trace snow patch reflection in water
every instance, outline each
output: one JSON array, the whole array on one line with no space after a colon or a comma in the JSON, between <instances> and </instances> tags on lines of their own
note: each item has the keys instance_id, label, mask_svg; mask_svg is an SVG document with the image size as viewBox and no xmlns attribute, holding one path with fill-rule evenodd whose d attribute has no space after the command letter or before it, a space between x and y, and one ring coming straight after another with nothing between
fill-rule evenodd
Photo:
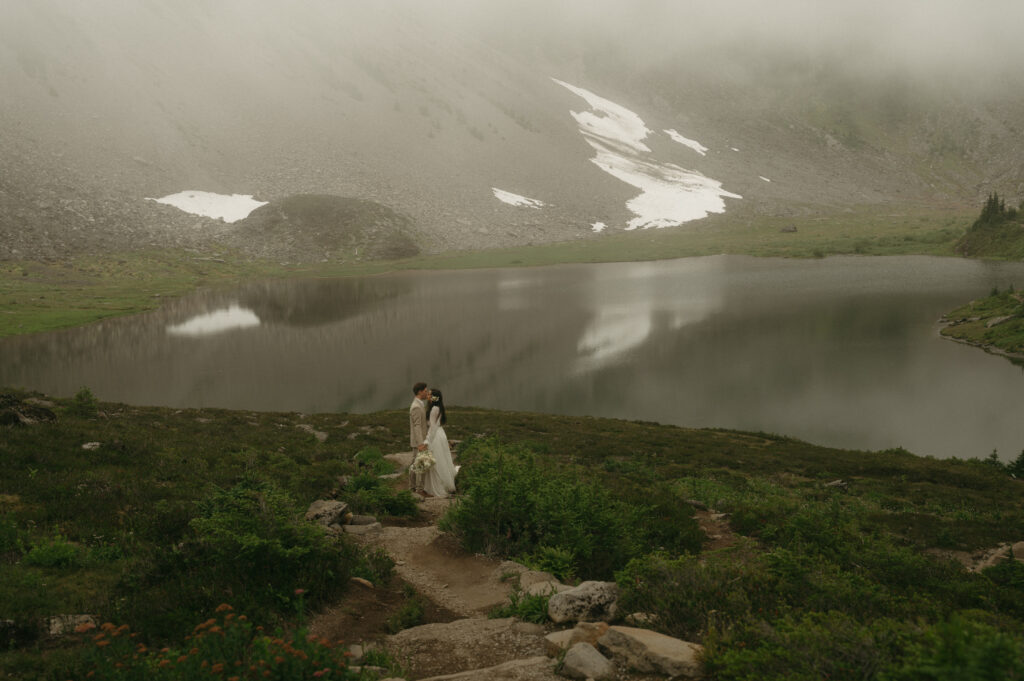
<instances>
[{"instance_id":1,"label":"snow patch reflection in water","mask_svg":"<svg viewBox=\"0 0 1024 681\"><path fill-rule=\"evenodd\" d=\"M228 223L232 223L245 218L254 210L268 203L254 200L252 195L244 195L238 194L226 195L202 191L188 190L156 199L149 198L145 199L172 206L192 214L221 219Z\"/></svg>"},{"instance_id":2,"label":"snow patch reflection in water","mask_svg":"<svg viewBox=\"0 0 1024 681\"><path fill-rule=\"evenodd\" d=\"M589 291L594 313L577 340L577 357L573 369L576 374L582 374L624 361L630 353L643 353L645 344L653 335L666 330L676 332L688 325L701 322L725 304L718 273L724 261L720 258L705 258L686 263L686 274L667 275L667 270L652 263L637 263L618 268L617 277L596 281ZM641 297L626 298L622 292L638 288L645 291Z\"/></svg>"},{"instance_id":3,"label":"snow patch reflection in water","mask_svg":"<svg viewBox=\"0 0 1024 681\"><path fill-rule=\"evenodd\" d=\"M497 199L505 203L515 206L535 208L540 208L546 205L543 201L538 200L519 195L493 187L492 190Z\"/></svg>"},{"instance_id":4,"label":"snow patch reflection in water","mask_svg":"<svg viewBox=\"0 0 1024 681\"><path fill-rule=\"evenodd\" d=\"M587 142L598 153L591 161L609 174L641 190L641 194L627 202L626 207L637 216L628 222L626 229L670 227L705 217L711 213L722 213L725 209L724 198L743 198L739 195L724 190L720 182L674 164L659 161L651 156L651 150L642 142L651 131L637 114L617 104L576 86L551 78L555 82L584 99L594 112L570 112Z\"/></svg>"},{"instance_id":5,"label":"snow patch reflection in water","mask_svg":"<svg viewBox=\"0 0 1024 681\"><path fill-rule=\"evenodd\" d=\"M233 304L227 308L196 316L180 324L167 326L168 335L191 337L200 337L213 335L233 330L249 328L259 326L261 322L258 316L251 310Z\"/></svg>"}]
</instances>

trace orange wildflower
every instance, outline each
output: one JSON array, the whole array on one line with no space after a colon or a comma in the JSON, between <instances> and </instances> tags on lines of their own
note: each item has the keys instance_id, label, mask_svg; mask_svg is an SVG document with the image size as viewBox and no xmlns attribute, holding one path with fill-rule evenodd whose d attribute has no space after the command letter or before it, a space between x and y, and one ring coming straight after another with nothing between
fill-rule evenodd
<instances>
[{"instance_id":1,"label":"orange wildflower","mask_svg":"<svg viewBox=\"0 0 1024 681\"><path fill-rule=\"evenodd\" d=\"M221 603L215 610L215 612L220 612L229 611L233 610L233 607L226 603Z\"/></svg>"},{"instance_id":2,"label":"orange wildflower","mask_svg":"<svg viewBox=\"0 0 1024 681\"><path fill-rule=\"evenodd\" d=\"M111 641L105 639L96 642L96 646L99 647L104 647L110 645Z\"/></svg>"},{"instance_id":3,"label":"orange wildflower","mask_svg":"<svg viewBox=\"0 0 1024 681\"><path fill-rule=\"evenodd\" d=\"M81 624L80 624L74 629L75 633L84 633L91 630L96 628L96 624L92 622L86 622Z\"/></svg>"},{"instance_id":4,"label":"orange wildflower","mask_svg":"<svg viewBox=\"0 0 1024 681\"><path fill-rule=\"evenodd\" d=\"M166 668L170 666L171 665L171 661L167 659L165 659L160 662L158 666L161 668Z\"/></svg>"},{"instance_id":5,"label":"orange wildflower","mask_svg":"<svg viewBox=\"0 0 1024 681\"><path fill-rule=\"evenodd\" d=\"M224 668L224 667L223 663L218 663L214 665L213 665L211 669L212 673L218 674L222 672Z\"/></svg>"}]
</instances>

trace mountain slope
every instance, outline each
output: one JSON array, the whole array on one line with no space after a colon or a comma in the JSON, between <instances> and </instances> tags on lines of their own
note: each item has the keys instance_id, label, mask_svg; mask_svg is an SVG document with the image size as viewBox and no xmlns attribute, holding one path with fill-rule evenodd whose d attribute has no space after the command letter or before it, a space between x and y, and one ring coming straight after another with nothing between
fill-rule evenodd
<instances>
[{"instance_id":1,"label":"mountain slope","mask_svg":"<svg viewBox=\"0 0 1024 681\"><path fill-rule=\"evenodd\" d=\"M911 75L864 73L843 60L811 59L797 50L743 46L738 38L700 49L670 45L635 53L627 36L579 25L578 16L549 10L544 19L506 13L515 3L478 8L469 3L348 2L262 3L151 0L130 5L103 0L85 6L70 0L5 4L0 29L0 150L6 166L0 177L0 258L53 257L76 251L161 246L213 249L226 231L221 223L142 200L188 189L253 195L266 202L298 194L327 194L374 201L412 218L416 242L427 252L591 237L596 220L620 230L632 216L625 204L639 191L600 169L570 112L586 112L588 104L553 81L552 77L586 89L635 112L652 132L646 142L659 161L702 173L744 199L727 199L726 210L739 216L829 213L866 205L973 205L988 191L1019 192L1024 174L1024 100L994 89L965 96ZM494 199L493 187L544 201L544 210L508 206ZM668 128L709 147L704 157L671 140Z\"/></svg>"}]
</instances>

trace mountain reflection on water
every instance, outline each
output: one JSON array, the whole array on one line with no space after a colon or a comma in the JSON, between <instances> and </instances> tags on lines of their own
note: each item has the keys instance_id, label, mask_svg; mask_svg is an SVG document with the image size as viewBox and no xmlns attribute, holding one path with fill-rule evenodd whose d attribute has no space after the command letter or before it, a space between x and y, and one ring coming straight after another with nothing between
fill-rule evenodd
<instances>
[{"instance_id":1,"label":"mountain reflection on water","mask_svg":"<svg viewBox=\"0 0 1024 681\"><path fill-rule=\"evenodd\" d=\"M1024 265L935 258L837 258L797 261L718 256L674 261L498 270L404 273L355 279L257 283L173 301L156 312L68 331L0 341L0 382L69 397L85 385L102 399L139 404L308 412L405 409L413 381L425 380L443 388L453 405L649 420L670 424L775 432L833 446L873 449L901 446L920 454L985 457L994 449L1010 459L1024 447L1024 423L1011 408L1024 397L1024 373L1005 359L938 338L939 315L995 286L1024 285Z\"/></svg>"}]
</instances>

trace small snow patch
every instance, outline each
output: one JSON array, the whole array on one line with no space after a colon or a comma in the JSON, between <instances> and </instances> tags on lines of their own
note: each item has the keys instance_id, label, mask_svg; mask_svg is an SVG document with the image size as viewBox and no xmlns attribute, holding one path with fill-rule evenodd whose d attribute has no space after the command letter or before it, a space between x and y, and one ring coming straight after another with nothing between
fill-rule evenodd
<instances>
[{"instance_id":1,"label":"small snow patch","mask_svg":"<svg viewBox=\"0 0 1024 681\"><path fill-rule=\"evenodd\" d=\"M596 222L591 225L592 231L596 233L602 232L608 226L602 222Z\"/></svg>"},{"instance_id":2,"label":"small snow patch","mask_svg":"<svg viewBox=\"0 0 1024 681\"><path fill-rule=\"evenodd\" d=\"M768 178L763 176L759 176L759 178L766 182L770 182L772 181Z\"/></svg>"},{"instance_id":3,"label":"small snow patch","mask_svg":"<svg viewBox=\"0 0 1024 681\"><path fill-rule=\"evenodd\" d=\"M492 188L495 198L510 205L517 206L535 208L540 208L546 205L543 201L538 200L519 195L493 187Z\"/></svg>"},{"instance_id":4,"label":"small snow patch","mask_svg":"<svg viewBox=\"0 0 1024 681\"><path fill-rule=\"evenodd\" d=\"M667 129L663 131L673 140L692 149L704 157L709 149L697 141L685 137L673 129Z\"/></svg>"}]
</instances>

